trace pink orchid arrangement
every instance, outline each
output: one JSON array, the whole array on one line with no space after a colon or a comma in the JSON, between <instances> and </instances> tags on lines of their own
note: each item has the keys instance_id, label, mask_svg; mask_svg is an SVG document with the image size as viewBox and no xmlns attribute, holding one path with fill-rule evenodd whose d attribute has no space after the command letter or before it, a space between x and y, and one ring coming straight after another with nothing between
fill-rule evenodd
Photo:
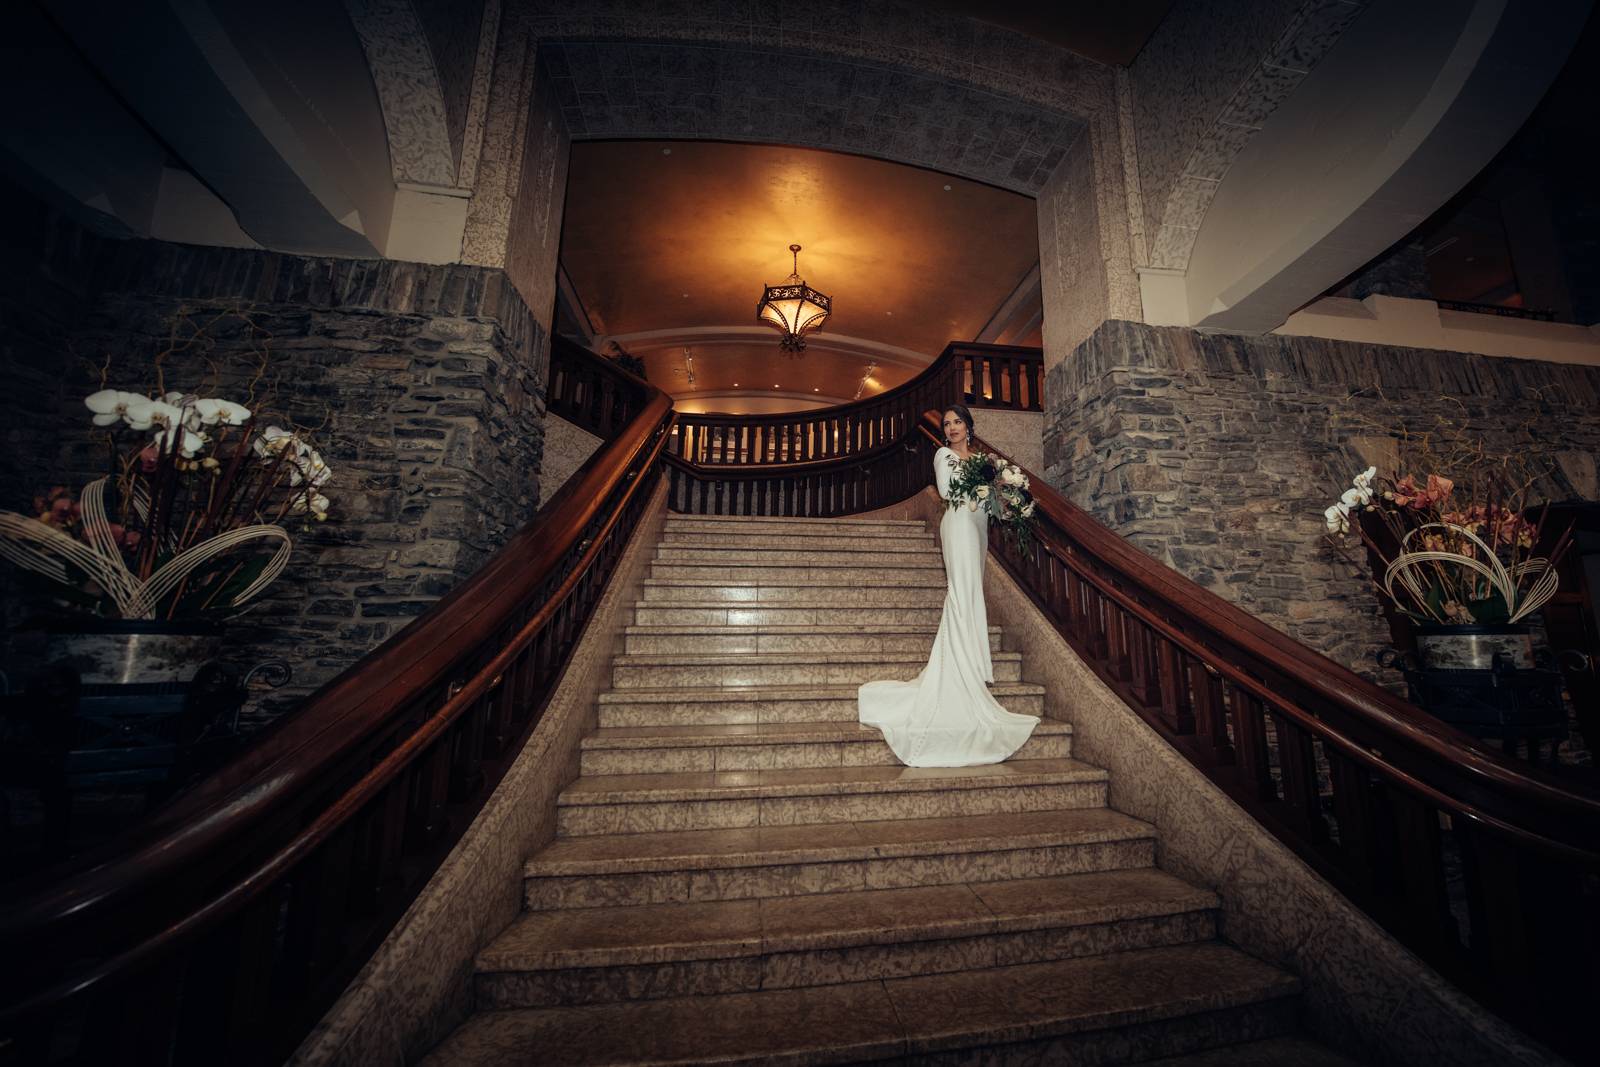
<instances>
[{"instance_id":1,"label":"pink orchid arrangement","mask_svg":"<svg viewBox=\"0 0 1600 1067\"><path fill-rule=\"evenodd\" d=\"M1328 541L1352 563L1360 566L1347 551L1352 538L1365 546L1381 568L1377 586L1403 614L1420 623L1493 625L1519 622L1543 606L1556 591L1557 565L1571 543L1570 530L1561 535L1547 557L1532 555L1542 538L1545 513L1542 509L1536 522L1529 519L1528 483L1508 485L1492 474L1474 479L1476 493L1459 500L1458 480L1431 472L1421 481L1413 474L1383 479L1374 466L1355 476L1350 487L1324 514Z\"/></svg>"}]
</instances>

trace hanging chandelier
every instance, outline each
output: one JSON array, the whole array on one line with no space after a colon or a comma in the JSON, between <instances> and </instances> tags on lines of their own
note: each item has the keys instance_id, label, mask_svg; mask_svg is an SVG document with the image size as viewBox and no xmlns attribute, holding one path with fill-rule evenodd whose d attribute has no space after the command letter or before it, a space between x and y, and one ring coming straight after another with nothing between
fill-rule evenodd
<instances>
[{"instance_id":1,"label":"hanging chandelier","mask_svg":"<svg viewBox=\"0 0 1600 1067\"><path fill-rule=\"evenodd\" d=\"M832 298L809 287L798 274L798 255L801 245L791 244L789 248L794 257L794 269L784 285L766 286L757 310L758 320L774 327L782 333L781 347L786 355L798 356L806 347L805 334L821 328L831 313Z\"/></svg>"}]
</instances>

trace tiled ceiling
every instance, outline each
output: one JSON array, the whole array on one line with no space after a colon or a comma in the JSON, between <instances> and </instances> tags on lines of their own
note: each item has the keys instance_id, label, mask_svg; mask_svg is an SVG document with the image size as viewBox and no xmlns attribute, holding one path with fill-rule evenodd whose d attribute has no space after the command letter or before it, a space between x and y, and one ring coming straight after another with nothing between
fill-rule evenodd
<instances>
[{"instance_id":1,"label":"tiled ceiling","mask_svg":"<svg viewBox=\"0 0 1600 1067\"><path fill-rule=\"evenodd\" d=\"M644 359L651 379L692 409L739 411L847 400L893 386L913 375L951 340L973 339L1038 260L1035 209L1032 198L927 170L816 149L704 142L583 142L573 145L561 261L597 335L622 338L628 350ZM755 310L763 285L783 282L790 270L789 244L801 244L800 271L808 283L835 298L835 313L802 360L781 357L775 331L757 327Z\"/></svg>"}]
</instances>

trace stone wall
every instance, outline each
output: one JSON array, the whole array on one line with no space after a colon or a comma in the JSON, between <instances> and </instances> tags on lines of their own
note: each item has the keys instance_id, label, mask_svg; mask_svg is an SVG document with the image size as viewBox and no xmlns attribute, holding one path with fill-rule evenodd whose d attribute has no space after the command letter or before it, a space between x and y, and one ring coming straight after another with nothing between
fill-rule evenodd
<instances>
[{"instance_id":1,"label":"stone wall","mask_svg":"<svg viewBox=\"0 0 1600 1067\"><path fill-rule=\"evenodd\" d=\"M233 656L243 662L281 656L295 665L294 683L246 712L257 722L270 718L354 662L478 567L538 506L548 339L502 271L483 268L299 257L263 252L84 237L67 284L43 288L65 294L38 323L8 313L0 343L27 358L1 406L13 458L0 507L17 508L47 483L73 486L104 473L104 447L93 442L82 397L101 384L142 392L155 388L152 361L176 322L211 323L208 343L164 360L165 387L243 396L256 377L257 410L314 429L315 439L336 475L326 492L334 503L329 521L294 529L296 552L282 578L234 625Z\"/></svg>"},{"instance_id":2,"label":"stone wall","mask_svg":"<svg viewBox=\"0 0 1600 1067\"><path fill-rule=\"evenodd\" d=\"M1492 449L1544 458L1551 471L1539 490L1553 500L1600 499L1595 460L1600 453L1600 368L1276 335L1244 337L1110 320L1048 375L1045 453L1047 478L1077 503L1154 556L1302 642L1359 671L1373 675L1373 652L1390 641L1370 584L1322 547L1322 512L1353 473L1372 463L1392 471L1396 429L1426 430L1444 416L1485 437Z\"/></svg>"}]
</instances>

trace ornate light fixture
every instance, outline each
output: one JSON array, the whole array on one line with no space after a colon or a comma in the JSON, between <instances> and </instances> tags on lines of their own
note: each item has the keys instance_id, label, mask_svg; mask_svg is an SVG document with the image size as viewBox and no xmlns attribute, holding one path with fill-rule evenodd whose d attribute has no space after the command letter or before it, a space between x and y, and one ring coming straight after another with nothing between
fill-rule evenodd
<instances>
[{"instance_id":1,"label":"ornate light fixture","mask_svg":"<svg viewBox=\"0 0 1600 1067\"><path fill-rule=\"evenodd\" d=\"M831 313L832 298L809 287L798 274L798 253L802 248L797 244L791 244L789 248L794 257L794 269L785 284L765 287L763 296L757 307L758 320L774 327L782 333L781 347L785 354L797 356L806 348L804 334L821 328Z\"/></svg>"}]
</instances>

